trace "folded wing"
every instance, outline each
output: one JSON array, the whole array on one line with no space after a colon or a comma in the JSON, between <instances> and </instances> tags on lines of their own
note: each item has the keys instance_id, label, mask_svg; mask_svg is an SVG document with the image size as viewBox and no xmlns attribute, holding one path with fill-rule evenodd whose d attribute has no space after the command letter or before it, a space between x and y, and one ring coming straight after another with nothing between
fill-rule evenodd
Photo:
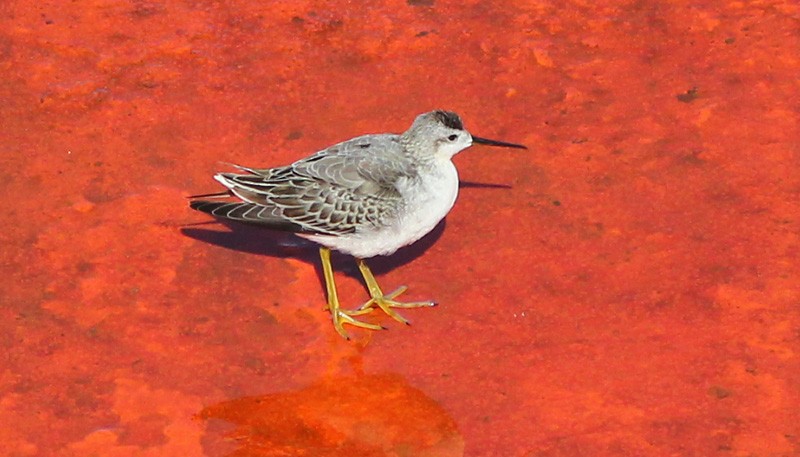
<instances>
[{"instance_id":1,"label":"folded wing","mask_svg":"<svg viewBox=\"0 0 800 457\"><path fill-rule=\"evenodd\" d=\"M248 174L220 173L214 177L242 201L234 202L197 200L190 203L191 208L219 217L293 232L338 235L350 233L363 228L378 227L388 222L402 203L396 184L402 179L413 179L415 175L411 162L403 157L398 144L386 135L356 138L319 152L290 166L267 169L236 167Z\"/></svg>"}]
</instances>

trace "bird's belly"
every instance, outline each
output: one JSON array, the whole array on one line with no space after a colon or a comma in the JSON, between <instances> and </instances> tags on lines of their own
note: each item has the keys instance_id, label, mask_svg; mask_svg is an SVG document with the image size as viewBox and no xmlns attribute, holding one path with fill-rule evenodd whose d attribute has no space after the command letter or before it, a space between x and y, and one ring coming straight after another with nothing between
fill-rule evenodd
<instances>
[{"instance_id":1,"label":"bird's belly","mask_svg":"<svg viewBox=\"0 0 800 457\"><path fill-rule=\"evenodd\" d=\"M451 162L449 167L445 167L436 175L423 176L418 182L410 183L400 189L404 204L393 221L379 228L369 229L341 236L311 235L303 236L333 249L361 258L366 258L378 255L390 255L400 248L413 243L429 233L447 214L454 205L458 192L458 175Z\"/></svg>"}]
</instances>

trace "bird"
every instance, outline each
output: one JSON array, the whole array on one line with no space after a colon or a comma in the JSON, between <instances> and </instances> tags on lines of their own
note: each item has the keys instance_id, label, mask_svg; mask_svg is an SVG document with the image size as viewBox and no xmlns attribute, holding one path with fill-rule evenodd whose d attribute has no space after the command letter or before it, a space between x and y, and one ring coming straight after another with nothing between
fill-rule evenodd
<instances>
[{"instance_id":1,"label":"bird","mask_svg":"<svg viewBox=\"0 0 800 457\"><path fill-rule=\"evenodd\" d=\"M273 230L287 231L318 244L326 289L327 303L335 329L344 339L350 339L344 324L371 330L379 330L385 327L362 320L361 316L379 309L400 323L409 324L395 309L436 306L434 301L402 302L395 299L408 290L405 285L385 294L367 264L366 259L393 254L399 249L415 242L434 229L453 207L459 191L459 176L452 159L457 153L475 144L527 150L524 145L478 137L469 133L458 115L451 111L435 110L417 116L408 130L400 134L366 134L335 144L289 165L269 168L256 168L230 164L238 172L219 172L213 177L227 189L223 192L191 196L190 207L220 219L258 225ZM354 257L371 298L356 309L345 309L340 305L331 262L331 249Z\"/></svg>"}]
</instances>

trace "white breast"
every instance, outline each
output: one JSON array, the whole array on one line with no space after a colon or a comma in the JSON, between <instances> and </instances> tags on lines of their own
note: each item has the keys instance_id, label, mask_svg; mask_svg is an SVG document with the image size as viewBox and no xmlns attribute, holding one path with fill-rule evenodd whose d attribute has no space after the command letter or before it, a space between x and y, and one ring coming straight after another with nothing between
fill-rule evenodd
<instances>
[{"instance_id":1,"label":"white breast","mask_svg":"<svg viewBox=\"0 0 800 457\"><path fill-rule=\"evenodd\" d=\"M421 176L419 183L412 183L400 191L405 197L406 203L405 212L393 228L402 242L394 249L413 243L431 231L447 214L452 208L456 200L458 192L458 176L455 166L448 160L439 167L427 175Z\"/></svg>"},{"instance_id":2,"label":"white breast","mask_svg":"<svg viewBox=\"0 0 800 457\"><path fill-rule=\"evenodd\" d=\"M395 222L378 230L370 230L336 237L320 235L303 235L304 237L328 247L361 258L367 258L379 255L390 255L398 249L416 241L431 231L447 214L454 205L458 192L458 175L455 167L450 160L443 160L438 166L413 180L402 181L398 185L398 189L403 197L404 203Z\"/></svg>"}]
</instances>

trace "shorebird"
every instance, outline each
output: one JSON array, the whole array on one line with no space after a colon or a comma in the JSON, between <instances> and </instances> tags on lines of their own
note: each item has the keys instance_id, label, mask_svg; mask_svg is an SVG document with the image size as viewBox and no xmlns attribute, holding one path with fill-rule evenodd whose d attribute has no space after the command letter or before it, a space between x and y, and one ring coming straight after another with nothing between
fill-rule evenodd
<instances>
[{"instance_id":1,"label":"shorebird","mask_svg":"<svg viewBox=\"0 0 800 457\"><path fill-rule=\"evenodd\" d=\"M459 188L458 173L451 159L454 155L473 144L526 149L523 145L477 137L465 130L459 116L452 112L437 110L419 115L408 130L401 134L368 134L336 144L286 166L271 168L255 168L233 165L240 173L218 173L213 177L228 189L224 192L191 197L190 207L219 218L259 225L267 228L292 232L318 244L326 287L328 305L336 331L344 338L349 339L343 324L374 330L384 327L357 319L377 307L399 322L409 324L394 308L433 307L435 302L402 302L394 300L408 289L404 285L385 295L364 259L389 255L425 236L446 216L455 203ZM345 310L340 305L330 259L331 249L354 256L371 298L355 310ZM235 201L218 201L222 197L233 197Z\"/></svg>"}]
</instances>

